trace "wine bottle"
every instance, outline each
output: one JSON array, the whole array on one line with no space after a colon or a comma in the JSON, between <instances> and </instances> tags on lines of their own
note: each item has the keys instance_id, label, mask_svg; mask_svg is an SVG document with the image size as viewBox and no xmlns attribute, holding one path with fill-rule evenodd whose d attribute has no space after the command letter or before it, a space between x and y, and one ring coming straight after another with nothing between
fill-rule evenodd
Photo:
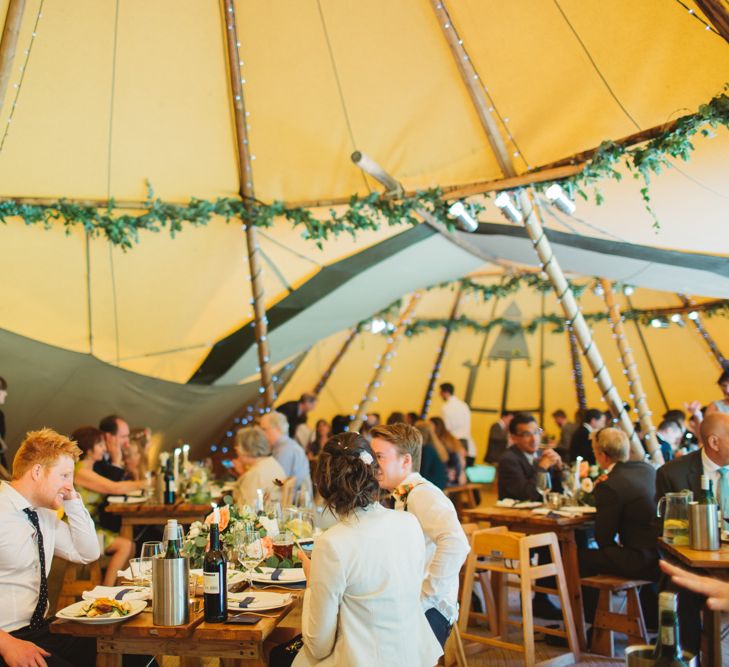
<instances>
[{"instance_id":1,"label":"wine bottle","mask_svg":"<svg viewBox=\"0 0 729 667\"><path fill-rule=\"evenodd\" d=\"M220 547L219 528L218 523L212 523L210 527L210 550L205 554L203 566L204 602L204 617L206 622L217 623L227 621L227 576L225 555Z\"/></svg>"},{"instance_id":2,"label":"wine bottle","mask_svg":"<svg viewBox=\"0 0 729 667\"><path fill-rule=\"evenodd\" d=\"M706 475L701 474L701 491L697 499L698 503L703 505L712 504L717 504L713 491L713 481Z\"/></svg>"},{"instance_id":3,"label":"wine bottle","mask_svg":"<svg viewBox=\"0 0 729 667\"><path fill-rule=\"evenodd\" d=\"M165 529L164 537L167 542L167 546L165 554L165 559L170 559L181 558L181 550L180 539L177 520L171 518L167 523Z\"/></svg>"},{"instance_id":4,"label":"wine bottle","mask_svg":"<svg viewBox=\"0 0 729 667\"><path fill-rule=\"evenodd\" d=\"M171 505L175 503L176 489L176 485L172 467L171 459L168 459L164 476L164 505Z\"/></svg>"},{"instance_id":5,"label":"wine bottle","mask_svg":"<svg viewBox=\"0 0 729 667\"><path fill-rule=\"evenodd\" d=\"M659 631L657 644L653 656L653 667L688 667L688 663L683 658L683 652L681 648L679 626L677 610L677 593L671 592L661 592L659 596Z\"/></svg>"}]
</instances>

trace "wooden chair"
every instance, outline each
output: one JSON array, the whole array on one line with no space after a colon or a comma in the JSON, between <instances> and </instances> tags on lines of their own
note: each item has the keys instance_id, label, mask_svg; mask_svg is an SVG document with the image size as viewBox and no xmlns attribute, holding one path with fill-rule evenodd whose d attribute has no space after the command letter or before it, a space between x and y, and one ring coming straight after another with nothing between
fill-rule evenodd
<instances>
[{"instance_id":1,"label":"wooden chair","mask_svg":"<svg viewBox=\"0 0 729 667\"><path fill-rule=\"evenodd\" d=\"M466 563L459 619L461 635L463 639L523 653L526 667L535 666L534 630L566 638L570 652L539 664L572 664L579 661L581 657L557 539L553 532L533 535L511 532L504 526L474 532L471 539L471 550ZM498 636L486 636L469 633L468 627L471 616L470 607L474 576L482 572L489 572L495 577L491 580L495 590L498 586ZM556 594L560 597L565 630L561 630L535 625L532 610L532 592ZM507 578L511 575L518 577L522 608L522 621L508 619L508 597ZM538 547L548 547L552 562L538 565L531 565L530 550ZM510 625L522 626L523 643L519 644L508 641L508 630ZM536 584L535 580L555 576L558 588L554 590Z\"/></svg>"},{"instance_id":2,"label":"wooden chair","mask_svg":"<svg viewBox=\"0 0 729 667\"><path fill-rule=\"evenodd\" d=\"M281 508L284 509L289 506L293 505L296 486L296 477L292 476L286 478L281 486L280 499Z\"/></svg>"},{"instance_id":3,"label":"wooden chair","mask_svg":"<svg viewBox=\"0 0 729 667\"><path fill-rule=\"evenodd\" d=\"M614 657L614 631L627 635L629 645L641 645L649 643L645 624L639 597L640 588L651 583L645 580L634 580L608 575L598 575L581 579L581 585L599 589L599 599L592 628L591 652L596 654ZM625 590L627 599L627 614L613 612L613 594Z\"/></svg>"},{"instance_id":4,"label":"wooden chair","mask_svg":"<svg viewBox=\"0 0 729 667\"><path fill-rule=\"evenodd\" d=\"M101 558L87 565L83 565L70 562L66 562L65 570L58 599L57 608L61 609L75 602L81 598L81 594L85 591L91 590L96 586L101 584L102 578L102 567Z\"/></svg>"}]
</instances>

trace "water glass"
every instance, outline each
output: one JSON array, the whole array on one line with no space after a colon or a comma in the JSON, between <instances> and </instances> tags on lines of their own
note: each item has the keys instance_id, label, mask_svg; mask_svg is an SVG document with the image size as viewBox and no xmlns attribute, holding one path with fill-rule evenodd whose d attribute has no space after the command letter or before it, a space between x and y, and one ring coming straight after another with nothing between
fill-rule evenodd
<instances>
[{"instance_id":1,"label":"water glass","mask_svg":"<svg viewBox=\"0 0 729 667\"><path fill-rule=\"evenodd\" d=\"M263 561L265 553L263 545L259 533L254 530L246 530L239 532L236 536L236 546L238 553L238 560L245 572L250 586L252 583L252 570Z\"/></svg>"},{"instance_id":2,"label":"water glass","mask_svg":"<svg viewBox=\"0 0 729 667\"><path fill-rule=\"evenodd\" d=\"M536 479L536 487L542 498L545 503L545 497L548 492L551 491L552 486L551 477L550 473L546 471L538 471Z\"/></svg>"},{"instance_id":3,"label":"water glass","mask_svg":"<svg viewBox=\"0 0 729 667\"><path fill-rule=\"evenodd\" d=\"M147 577L146 569L143 565L143 558L131 558L129 564L131 574L131 578L135 586L148 586L151 582L151 561L149 564L149 577Z\"/></svg>"}]
</instances>

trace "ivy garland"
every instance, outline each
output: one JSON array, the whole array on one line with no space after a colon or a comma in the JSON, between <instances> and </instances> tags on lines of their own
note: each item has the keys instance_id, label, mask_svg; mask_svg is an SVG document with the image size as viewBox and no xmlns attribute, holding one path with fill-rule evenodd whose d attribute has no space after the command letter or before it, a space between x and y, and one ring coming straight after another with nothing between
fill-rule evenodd
<instances>
[{"instance_id":1,"label":"ivy garland","mask_svg":"<svg viewBox=\"0 0 729 667\"><path fill-rule=\"evenodd\" d=\"M148 183L147 197L139 214L120 214L112 198L106 208L76 203L64 198L44 205L21 204L11 199L0 201L0 222L6 223L8 218L20 217L27 225L42 225L47 229L61 222L69 234L72 228L80 226L93 237L105 237L109 242L126 250L138 243L140 230L158 232L167 227L172 238L187 225L198 226L207 225L213 216L221 216L226 222L243 220L258 227L270 228L277 217L283 218L294 226L303 228L302 236L313 241L320 247L332 236L347 233L355 237L358 232L403 224L416 225L420 222L414 210L424 208L452 230L454 226L447 212L448 205L438 188L419 191L413 196L395 200L386 194L372 193L365 196L353 195L347 204L338 209L330 208L327 216L318 219L308 208L288 207L280 200L267 204L254 199L219 198L212 201L193 198L186 204L167 203L156 197ZM642 197L657 226L658 222L650 205L649 185L651 176L670 166L669 158L688 160L694 147L690 139L698 132L705 136L711 136L712 130L720 126L729 127L729 97L722 92L694 114L682 117L666 132L642 145L627 147L611 141L604 142L579 174L558 181L568 189L587 199L586 187L593 187L597 204L602 203L603 197L596 185L597 181L606 178L619 180L623 177L617 167L623 160L636 177L643 179ZM537 186L542 190L549 186L548 182Z\"/></svg>"},{"instance_id":2,"label":"ivy garland","mask_svg":"<svg viewBox=\"0 0 729 667\"><path fill-rule=\"evenodd\" d=\"M624 162L635 179L643 179L641 195L647 210L653 218L655 228L659 228L660 224L652 207L649 190L652 174L659 174L665 168L672 168L669 158L680 159L687 162L695 148L690 139L698 133L705 137L714 136L713 130L721 126L729 128L729 97L721 92L706 104L701 105L696 113L679 118L669 130L643 144L631 147L608 141L603 142L581 172L558 181L571 195L575 192L585 199L589 198L585 188L589 187L593 189L596 204L601 205L605 199L595 183L605 179L621 180L623 176L617 167ZM552 182L545 182L536 186L541 190L547 189ZM729 90L729 84L725 84L724 91Z\"/></svg>"}]
</instances>

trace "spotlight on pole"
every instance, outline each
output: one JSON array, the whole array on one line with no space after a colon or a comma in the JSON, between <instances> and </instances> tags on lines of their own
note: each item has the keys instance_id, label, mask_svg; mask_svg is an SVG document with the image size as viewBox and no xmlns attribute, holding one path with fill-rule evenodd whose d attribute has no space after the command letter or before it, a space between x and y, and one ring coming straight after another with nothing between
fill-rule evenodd
<instances>
[{"instance_id":1,"label":"spotlight on pole","mask_svg":"<svg viewBox=\"0 0 729 667\"><path fill-rule=\"evenodd\" d=\"M545 192L546 196L550 202L562 212L568 215L573 215L576 209L576 206L574 202L568 198L566 194L559 184L553 183Z\"/></svg>"},{"instance_id":2,"label":"spotlight on pole","mask_svg":"<svg viewBox=\"0 0 729 667\"><path fill-rule=\"evenodd\" d=\"M514 204L510 196L503 190L494 200L494 204L499 208L504 216L512 223L520 223L523 218L521 213Z\"/></svg>"},{"instance_id":3,"label":"spotlight on pole","mask_svg":"<svg viewBox=\"0 0 729 667\"><path fill-rule=\"evenodd\" d=\"M696 311L692 311L687 314L688 318L694 321L698 320L699 318L699 313Z\"/></svg>"},{"instance_id":4,"label":"spotlight on pole","mask_svg":"<svg viewBox=\"0 0 729 667\"><path fill-rule=\"evenodd\" d=\"M450 216L456 219L457 225L460 230L468 232L475 232L479 225L466 208L462 201L455 201L448 209Z\"/></svg>"},{"instance_id":5,"label":"spotlight on pole","mask_svg":"<svg viewBox=\"0 0 729 667\"><path fill-rule=\"evenodd\" d=\"M630 285L625 285L623 289L625 296L631 296L634 292L634 287Z\"/></svg>"},{"instance_id":6,"label":"spotlight on pole","mask_svg":"<svg viewBox=\"0 0 729 667\"><path fill-rule=\"evenodd\" d=\"M387 323L384 319L378 318L372 318L370 325L370 329L373 334L377 334L383 332L387 327Z\"/></svg>"}]
</instances>

